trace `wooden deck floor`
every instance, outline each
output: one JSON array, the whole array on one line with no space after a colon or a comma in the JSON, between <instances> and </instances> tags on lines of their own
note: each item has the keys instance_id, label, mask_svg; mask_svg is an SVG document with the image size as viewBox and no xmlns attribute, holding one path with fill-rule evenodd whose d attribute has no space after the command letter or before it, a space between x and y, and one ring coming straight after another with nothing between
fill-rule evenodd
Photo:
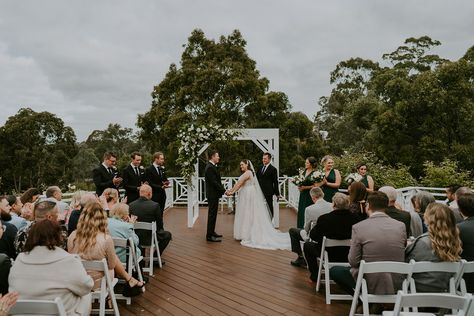
<instances>
[{"instance_id":1,"label":"wooden deck floor","mask_svg":"<svg viewBox=\"0 0 474 316\"><path fill-rule=\"evenodd\" d=\"M219 214L216 231L224 235L222 243L209 243L205 241L205 233L207 217L207 210L203 209L193 229L186 228L186 208L173 208L165 213L165 228L173 233L173 239L163 255L166 264L163 269L155 268L155 275L146 286L146 291L142 296L134 298L130 307L119 302L122 315L298 315L348 315L350 303L336 302L326 306L323 294L316 294L313 286L306 282L308 271L289 265L296 255L288 251L261 250L244 247L232 238L233 215ZM296 223L296 214L291 209L282 209L280 231L286 231Z\"/></svg>"}]
</instances>

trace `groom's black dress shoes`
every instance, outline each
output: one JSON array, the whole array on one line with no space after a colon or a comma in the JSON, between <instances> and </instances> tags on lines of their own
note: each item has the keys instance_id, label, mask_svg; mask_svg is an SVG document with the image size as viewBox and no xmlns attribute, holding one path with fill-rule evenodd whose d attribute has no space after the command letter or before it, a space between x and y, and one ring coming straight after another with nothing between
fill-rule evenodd
<instances>
[{"instance_id":1,"label":"groom's black dress shoes","mask_svg":"<svg viewBox=\"0 0 474 316\"><path fill-rule=\"evenodd\" d=\"M212 235L217 238L222 238L223 236L219 234L215 233Z\"/></svg>"},{"instance_id":2,"label":"groom's black dress shoes","mask_svg":"<svg viewBox=\"0 0 474 316\"><path fill-rule=\"evenodd\" d=\"M219 239L214 236L210 236L212 237L207 237L206 240L210 242L219 242L223 241Z\"/></svg>"}]
</instances>

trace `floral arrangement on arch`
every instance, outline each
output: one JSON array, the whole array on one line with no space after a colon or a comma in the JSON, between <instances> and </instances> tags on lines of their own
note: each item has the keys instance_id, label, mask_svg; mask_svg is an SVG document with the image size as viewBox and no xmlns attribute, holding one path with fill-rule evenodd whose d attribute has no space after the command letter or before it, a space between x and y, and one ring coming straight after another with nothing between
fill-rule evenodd
<instances>
[{"instance_id":1,"label":"floral arrangement on arch","mask_svg":"<svg viewBox=\"0 0 474 316\"><path fill-rule=\"evenodd\" d=\"M205 144L209 144L216 141L230 140L239 135L241 133L237 130L225 129L221 129L221 126L212 124L197 126L191 123L191 125L183 127L178 134L178 140L179 144L178 153L177 165L180 166L181 175L187 183L191 183L191 179L195 172L195 164L198 157L198 152Z\"/></svg>"}]
</instances>

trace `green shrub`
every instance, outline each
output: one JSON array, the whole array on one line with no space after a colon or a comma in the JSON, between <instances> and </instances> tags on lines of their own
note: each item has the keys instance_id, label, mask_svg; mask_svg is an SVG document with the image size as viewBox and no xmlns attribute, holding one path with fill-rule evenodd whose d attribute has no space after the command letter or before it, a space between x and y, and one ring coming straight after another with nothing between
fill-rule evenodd
<instances>
[{"instance_id":1,"label":"green shrub","mask_svg":"<svg viewBox=\"0 0 474 316\"><path fill-rule=\"evenodd\" d=\"M474 184L472 180L471 181L472 177L469 171L460 170L458 166L458 162L448 159L444 159L441 163L437 165L431 161L424 162L424 175L421 180L421 182L424 186L435 187L445 187L453 184L457 184L465 186L473 187Z\"/></svg>"},{"instance_id":2,"label":"green shrub","mask_svg":"<svg viewBox=\"0 0 474 316\"><path fill-rule=\"evenodd\" d=\"M417 182L410 173L408 167L401 165L394 166L383 165L373 152L360 152L358 153L346 153L338 157L334 157L335 163L335 168L340 171L343 182L340 188L347 188L347 184L344 182L344 178L351 173L357 172L356 167L359 163L366 163L368 170L368 174L373 177L376 189L385 185L390 185L398 188L412 186L416 186Z\"/></svg>"}]
</instances>

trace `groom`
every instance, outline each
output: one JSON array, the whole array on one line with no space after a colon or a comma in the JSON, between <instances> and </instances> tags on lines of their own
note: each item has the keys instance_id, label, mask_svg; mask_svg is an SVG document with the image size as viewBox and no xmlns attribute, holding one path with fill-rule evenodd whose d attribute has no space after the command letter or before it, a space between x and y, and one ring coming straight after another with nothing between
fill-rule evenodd
<instances>
[{"instance_id":1,"label":"groom","mask_svg":"<svg viewBox=\"0 0 474 316\"><path fill-rule=\"evenodd\" d=\"M210 242L221 242L222 235L216 234L215 229L218 207L218 203L220 198L224 193L226 191L221 182L221 178L219 172L217 168L217 164L220 160L219 153L216 151L210 151L210 159L205 169L205 174L206 192L208 203L208 218L206 240Z\"/></svg>"},{"instance_id":2,"label":"groom","mask_svg":"<svg viewBox=\"0 0 474 316\"><path fill-rule=\"evenodd\" d=\"M270 162L272 157L270 153L267 152L263 154L262 160L263 166L257 170L256 174L258 181L268 205L272 219L274 214L273 205L273 195L279 197L278 172L276 168L272 166Z\"/></svg>"}]
</instances>

